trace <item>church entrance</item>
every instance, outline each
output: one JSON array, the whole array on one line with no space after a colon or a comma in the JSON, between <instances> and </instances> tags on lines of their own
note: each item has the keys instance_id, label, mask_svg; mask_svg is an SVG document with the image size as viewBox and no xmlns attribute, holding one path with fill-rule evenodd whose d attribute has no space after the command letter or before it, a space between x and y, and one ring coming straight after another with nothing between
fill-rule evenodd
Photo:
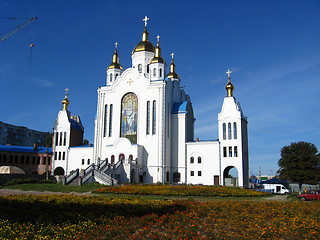
<instances>
[{"instance_id":1,"label":"church entrance","mask_svg":"<svg viewBox=\"0 0 320 240\"><path fill-rule=\"evenodd\" d=\"M63 168L62 167L58 167L54 170L54 174L55 176L58 175L63 175L61 176L65 175L65 172Z\"/></svg>"},{"instance_id":2,"label":"church entrance","mask_svg":"<svg viewBox=\"0 0 320 240\"><path fill-rule=\"evenodd\" d=\"M237 169L233 166L229 166L225 168L223 174L224 186L235 186L233 187L239 186L238 179L238 173Z\"/></svg>"}]
</instances>

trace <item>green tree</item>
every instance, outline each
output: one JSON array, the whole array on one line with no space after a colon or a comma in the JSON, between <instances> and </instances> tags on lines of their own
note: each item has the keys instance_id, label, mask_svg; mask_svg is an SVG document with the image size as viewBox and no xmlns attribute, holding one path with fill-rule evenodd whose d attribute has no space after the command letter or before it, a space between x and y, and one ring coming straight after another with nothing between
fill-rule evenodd
<instances>
[{"instance_id":1,"label":"green tree","mask_svg":"<svg viewBox=\"0 0 320 240\"><path fill-rule=\"evenodd\" d=\"M299 184L299 193L301 190L302 184L317 184L320 180L320 155L315 145L311 143L301 141L299 142L295 142L288 146L284 146L281 150L281 158L278 162L279 168L278 173L281 179L285 179Z\"/></svg>"},{"instance_id":2,"label":"green tree","mask_svg":"<svg viewBox=\"0 0 320 240\"><path fill-rule=\"evenodd\" d=\"M48 147L52 147L52 143L53 133L52 132L48 132L46 133L45 146Z\"/></svg>"},{"instance_id":3,"label":"green tree","mask_svg":"<svg viewBox=\"0 0 320 240\"><path fill-rule=\"evenodd\" d=\"M89 141L86 139L83 140L83 145L89 145Z\"/></svg>"}]
</instances>

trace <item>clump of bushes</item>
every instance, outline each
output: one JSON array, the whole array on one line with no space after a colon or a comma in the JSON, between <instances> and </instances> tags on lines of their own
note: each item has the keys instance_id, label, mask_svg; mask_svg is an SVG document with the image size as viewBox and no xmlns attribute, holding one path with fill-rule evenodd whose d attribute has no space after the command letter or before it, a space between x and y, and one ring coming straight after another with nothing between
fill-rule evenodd
<instances>
[{"instance_id":1,"label":"clump of bushes","mask_svg":"<svg viewBox=\"0 0 320 240\"><path fill-rule=\"evenodd\" d=\"M44 180L46 179L41 180L34 178L29 178L27 179L13 179L5 183L4 186L10 186L19 184L23 184L38 183L49 184L56 183L52 180Z\"/></svg>"}]
</instances>

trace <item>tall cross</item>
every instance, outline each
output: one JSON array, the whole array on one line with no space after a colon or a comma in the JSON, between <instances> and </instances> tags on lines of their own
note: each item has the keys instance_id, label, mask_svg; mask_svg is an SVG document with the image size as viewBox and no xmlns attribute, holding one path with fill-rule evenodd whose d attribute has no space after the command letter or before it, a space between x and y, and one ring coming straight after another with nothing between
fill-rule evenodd
<instances>
[{"instance_id":1,"label":"tall cross","mask_svg":"<svg viewBox=\"0 0 320 240\"><path fill-rule=\"evenodd\" d=\"M228 71L226 72L228 75L229 80L230 78L230 76L231 72L228 68Z\"/></svg>"},{"instance_id":2,"label":"tall cross","mask_svg":"<svg viewBox=\"0 0 320 240\"><path fill-rule=\"evenodd\" d=\"M66 91L65 95L67 95L67 92L70 90L67 88L64 90Z\"/></svg>"},{"instance_id":3,"label":"tall cross","mask_svg":"<svg viewBox=\"0 0 320 240\"><path fill-rule=\"evenodd\" d=\"M118 42L115 42L115 48L117 51Z\"/></svg>"},{"instance_id":4,"label":"tall cross","mask_svg":"<svg viewBox=\"0 0 320 240\"><path fill-rule=\"evenodd\" d=\"M157 43L159 44L160 35L159 37L159 35L155 38L157 38Z\"/></svg>"},{"instance_id":5,"label":"tall cross","mask_svg":"<svg viewBox=\"0 0 320 240\"><path fill-rule=\"evenodd\" d=\"M132 82L133 83L132 79L128 79L130 80L126 82L129 83L130 87Z\"/></svg>"},{"instance_id":6,"label":"tall cross","mask_svg":"<svg viewBox=\"0 0 320 240\"><path fill-rule=\"evenodd\" d=\"M142 19L145 23L145 28L147 26L147 22L149 19L146 15L144 19Z\"/></svg>"},{"instance_id":7,"label":"tall cross","mask_svg":"<svg viewBox=\"0 0 320 240\"><path fill-rule=\"evenodd\" d=\"M174 53L171 54L173 60Z\"/></svg>"}]
</instances>

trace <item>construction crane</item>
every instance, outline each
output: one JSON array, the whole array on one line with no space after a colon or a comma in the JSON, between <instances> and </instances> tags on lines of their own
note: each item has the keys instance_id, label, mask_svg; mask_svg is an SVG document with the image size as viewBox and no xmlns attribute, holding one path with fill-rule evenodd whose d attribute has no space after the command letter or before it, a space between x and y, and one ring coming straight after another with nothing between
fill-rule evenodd
<instances>
[{"instance_id":1,"label":"construction crane","mask_svg":"<svg viewBox=\"0 0 320 240\"><path fill-rule=\"evenodd\" d=\"M18 31L30 23L37 19L37 17L35 17L28 19L28 20L21 24L16 27L16 28L9 32L5 33L0 36L0 42L4 41L5 40L9 37L11 36ZM32 47L34 46L29 46Z\"/></svg>"}]
</instances>

